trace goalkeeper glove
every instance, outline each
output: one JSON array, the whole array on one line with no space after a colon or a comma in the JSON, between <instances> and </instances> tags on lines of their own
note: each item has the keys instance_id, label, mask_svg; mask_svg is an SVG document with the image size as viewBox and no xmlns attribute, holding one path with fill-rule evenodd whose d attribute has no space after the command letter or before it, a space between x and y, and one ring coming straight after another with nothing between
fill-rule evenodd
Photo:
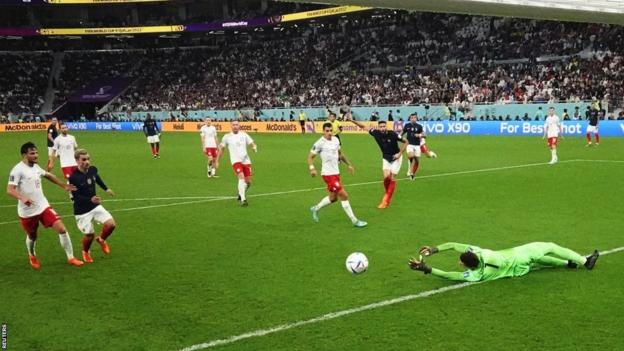
<instances>
[{"instance_id":1,"label":"goalkeeper glove","mask_svg":"<svg viewBox=\"0 0 624 351\"><path fill-rule=\"evenodd\" d=\"M419 252L421 255L428 256L432 255L440 251L437 249L439 248L435 247L424 246L420 248Z\"/></svg>"},{"instance_id":2,"label":"goalkeeper glove","mask_svg":"<svg viewBox=\"0 0 624 351\"><path fill-rule=\"evenodd\" d=\"M425 273L425 274L429 274L432 272L432 268L425 263L425 262L418 259L414 257L415 258L410 259L409 264L410 268L413 270L421 271Z\"/></svg>"}]
</instances>

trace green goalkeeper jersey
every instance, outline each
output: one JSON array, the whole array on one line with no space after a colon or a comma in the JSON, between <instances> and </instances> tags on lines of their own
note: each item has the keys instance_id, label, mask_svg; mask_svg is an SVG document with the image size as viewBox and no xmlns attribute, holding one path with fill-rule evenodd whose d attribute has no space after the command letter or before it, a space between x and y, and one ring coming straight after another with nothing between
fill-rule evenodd
<instances>
[{"instance_id":1,"label":"green goalkeeper jersey","mask_svg":"<svg viewBox=\"0 0 624 351\"><path fill-rule=\"evenodd\" d=\"M526 260L518 258L516 254L512 249L499 251L484 249L478 247L465 244L455 243L446 243L438 246L438 251L443 251L451 249L461 253L471 251L475 253L479 259L479 266L475 269L470 269L463 272L448 272L433 268L431 273L437 276L452 280L475 282L476 281L484 281L516 276L527 274L530 270L531 264Z\"/></svg>"}]
</instances>

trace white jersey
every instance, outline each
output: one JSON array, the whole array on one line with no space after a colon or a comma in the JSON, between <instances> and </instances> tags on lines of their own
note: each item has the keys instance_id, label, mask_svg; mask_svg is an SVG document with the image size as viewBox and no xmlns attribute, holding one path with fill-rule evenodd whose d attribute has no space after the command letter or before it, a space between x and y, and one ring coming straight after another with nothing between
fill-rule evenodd
<instances>
[{"instance_id":1,"label":"white jersey","mask_svg":"<svg viewBox=\"0 0 624 351\"><path fill-rule=\"evenodd\" d=\"M10 174L8 184L17 186L17 190L21 195L31 199L33 203L29 206L25 205L22 201L18 201L17 209L19 217L26 218L35 216L41 214L49 205L48 201L45 197L42 190L41 179L46 173L41 167L35 164L31 167L23 162L19 162L11 171Z\"/></svg>"},{"instance_id":2,"label":"white jersey","mask_svg":"<svg viewBox=\"0 0 624 351\"><path fill-rule=\"evenodd\" d=\"M67 136L59 135L54 141L54 149L56 153L60 160L61 167L66 167L77 166L74 155L77 145L76 140L74 136L68 134Z\"/></svg>"},{"instance_id":3,"label":"white jersey","mask_svg":"<svg viewBox=\"0 0 624 351\"><path fill-rule=\"evenodd\" d=\"M227 146L229 150L230 158L232 164L238 163L247 164L251 164L251 161L248 155L247 150L247 145L254 143L252 139L246 132L240 131L236 133L231 132L223 136L220 145L224 147Z\"/></svg>"},{"instance_id":4,"label":"white jersey","mask_svg":"<svg viewBox=\"0 0 624 351\"><path fill-rule=\"evenodd\" d=\"M331 140L327 140L325 137L321 137L313 146L310 152L316 155L320 154L320 157L322 162L321 175L323 176L336 175L340 174L339 167L339 158L340 142L335 136L331 136Z\"/></svg>"},{"instance_id":5,"label":"white jersey","mask_svg":"<svg viewBox=\"0 0 624 351\"><path fill-rule=\"evenodd\" d=\"M560 132L561 132L560 127L561 126L559 117L556 115L552 115L554 116L548 116L545 121L544 127L548 138L557 137L559 136Z\"/></svg>"},{"instance_id":6,"label":"white jersey","mask_svg":"<svg viewBox=\"0 0 624 351\"><path fill-rule=\"evenodd\" d=\"M207 126L205 125L201 127L200 132L201 136L202 136L204 148L216 148L217 146L216 142L217 132L216 128L213 126Z\"/></svg>"}]
</instances>

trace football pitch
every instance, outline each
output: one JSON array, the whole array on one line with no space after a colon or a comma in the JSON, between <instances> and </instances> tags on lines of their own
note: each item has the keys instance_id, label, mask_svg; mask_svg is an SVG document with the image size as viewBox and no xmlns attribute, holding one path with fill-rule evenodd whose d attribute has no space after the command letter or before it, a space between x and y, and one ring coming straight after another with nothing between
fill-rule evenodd
<instances>
[{"instance_id":1,"label":"football pitch","mask_svg":"<svg viewBox=\"0 0 624 351\"><path fill-rule=\"evenodd\" d=\"M250 134L258 145L258 154L251 153L254 176L249 193L249 207L240 207L236 200L236 181L227 155L223 156L217 179L208 179L199 136L194 133L169 133L162 135L161 160L152 159L143 134L116 132L75 132L79 146L87 148L105 183L117 193L113 199L98 189L118 225L110 239L111 255L103 255L97 243L92 246L93 263L79 268L68 266L56 234L40 227L37 251L42 266L38 272L29 267L22 231L16 217L15 201L7 195L0 197L0 322L6 324L7 350L179 350L183 349L248 350L524 350L624 349L624 307L622 303L624 250L601 256L594 270L543 269L518 278L464 285L410 270L406 262L422 246L454 241L498 250L536 241L551 241L583 254L624 248L624 138L603 138L599 147L586 148L584 138L564 138L559 144L559 163L549 167L550 154L540 137L498 137L430 136L428 144L438 155L437 159L423 158L415 181L407 180L405 159L391 206L384 210L376 209L383 194L380 151L372 138L366 135L343 135L343 150L355 167L355 175L341 173L355 214L370 224L365 228L354 228L338 203L320 210L320 223L313 223L308 209L327 194L322 179L309 177L306 158L311 146L321 135ZM46 165L45 134L37 133L0 134L0 172L6 176L20 159L19 146L32 140L41 148L40 165ZM76 256L80 257L80 238L66 192L44 180L44 193L63 218L71 236ZM352 275L345 268L345 257L356 250L367 254L370 264L367 273ZM447 270L459 270L457 253L441 253L426 260L430 265Z\"/></svg>"}]
</instances>

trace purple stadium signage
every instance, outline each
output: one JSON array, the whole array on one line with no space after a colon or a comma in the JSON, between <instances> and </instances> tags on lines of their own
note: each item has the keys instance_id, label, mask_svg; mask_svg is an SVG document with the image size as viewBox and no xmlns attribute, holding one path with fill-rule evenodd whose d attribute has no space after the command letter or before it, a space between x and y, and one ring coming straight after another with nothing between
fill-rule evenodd
<instances>
[{"instance_id":1,"label":"purple stadium signage","mask_svg":"<svg viewBox=\"0 0 624 351\"><path fill-rule=\"evenodd\" d=\"M83 88L77 90L70 96L69 101L74 102L107 102L109 101L121 93L131 82L129 79L120 77L103 77L92 81Z\"/></svg>"},{"instance_id":2,"label":"purple stadium signage","mask_svg":"<svg viewBox=\"0 0 624 351\"><path fill-rule=\"evenodd\" d=\"M33 28L0 28L0 36L34 36L39 34L37 30Z\"/></svg>"}]
</instances>

